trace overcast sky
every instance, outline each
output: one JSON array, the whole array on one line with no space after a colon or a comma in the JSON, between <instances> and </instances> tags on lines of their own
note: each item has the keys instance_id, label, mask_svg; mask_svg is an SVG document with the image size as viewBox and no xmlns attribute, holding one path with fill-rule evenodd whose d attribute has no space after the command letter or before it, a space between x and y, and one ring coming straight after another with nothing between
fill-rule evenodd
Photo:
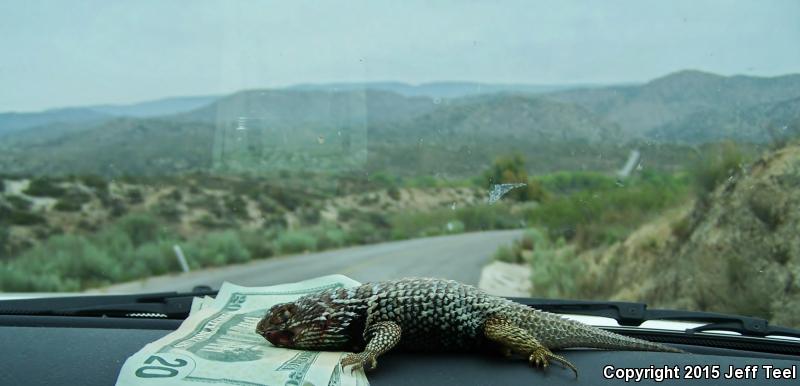
<instances>
[{"instance_id":1,"label":"overcast sky","mask_svg":"<svg viewBox=\"0 0 800 386\"><path fill-rule=\"evenodd\" d=\"M800 1L564 1L375 1L109 1L1 1L0 8L0 111L23 111L101 103L127 103L169 96L227 93L245 88L275 87L298 83L388 80L416 83L446 80L543 84L641 82L681 69L698 69L726 75L741 74L768 76L800 72Z\"/></svg>"}]
</instances>

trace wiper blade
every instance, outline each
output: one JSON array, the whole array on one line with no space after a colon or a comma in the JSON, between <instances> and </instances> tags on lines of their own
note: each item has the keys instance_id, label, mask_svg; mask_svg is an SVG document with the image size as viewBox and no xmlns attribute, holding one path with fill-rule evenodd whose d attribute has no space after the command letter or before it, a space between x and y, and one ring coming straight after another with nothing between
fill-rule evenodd
<instances>
[{"instance_id":1,"label":"wiper blade","mask_svg":"<svg viewBox=\"0 0 800 386\"><path fill-rule=\"evenodd\" d=\"M705 325L685 330L686 334L691 334L708 331L728 331L751 337L783 336L787 337L800 338L800 330L784 327L770 325L766 319L736 315L709 312L654 309L648 309L646 303L558 300L530 298L509 298L519 303L548 312L585 315L605 317L613 319L623 326L639 326L646 321L657 320L678 321L702 323Z\"/></svg>"},{"instance_id":2,"label":"wiper blade","mask_svg":"<svg viewBox=\"0 0 800 386\"><path fill-rule=\"evenodd\" d=\"M606 317L614 320L623 326L639 326L646 321L656 320L679 321L701 323L704 325L686 330L687 335L707 331L728 331L751 337L783 336L787 337L800 338L800 330L772 325L765 319L736 315L709 312L653 309L648 309L646 303L559 300L530 298L509 298L516 302L548 312ZM185 319L188 315L193 297L200 296L215 296L217 292L213 290L200 290L189 292L171 292L125 295L97 295L49 298L20 299L0 301L0 315L82 316L127 317L139 315L144 316L153 316L170 319Z\"/></svg>"},{"instance_id":3,"label":"wiper blade","mask_svg":"<svg viewBox=\"0 0 800 386\"><path fill-rule=\"evenodd\" d=\"M0 315L68 316L113 317L130 317L134 316L153 317L172 319L185 319L188 315L193 297L210 295L215 296L217 291L209 290L202 290L189 292L171 292L144 294L122 295L97 295L48 298L19 299L0 301Z\"/></svg>"}]
</instances>

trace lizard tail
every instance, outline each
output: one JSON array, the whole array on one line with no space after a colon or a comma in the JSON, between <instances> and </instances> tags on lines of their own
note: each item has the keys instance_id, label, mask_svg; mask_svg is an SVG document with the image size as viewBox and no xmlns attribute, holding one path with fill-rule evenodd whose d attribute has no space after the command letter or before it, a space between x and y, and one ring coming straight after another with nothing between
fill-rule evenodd
<instances>
[{"instance_id":1,"label":"lizard tail","mask_svg":"<svg viewBox=\"0 0 800 386\"><path fill-rule=\"evenodd\" d=\"M573 347L587 347L612 350L651 351L664 352L683 353L685 351L662 344L641 339L629 337L589 326L583 334L579 334L576 338Z\"/></svg>"},{"instance_id":2,"label":"lizard tail","mask_svg":"<svg viewBox=\"0 0 800 386\"><path fill-rule=\"evenodd\" d=\"M564 318L558 315L528 308L519 321L522 327L527 330L547 347L553 349L576 347L594 348L613 350L650 351L684 353L684 351L658 343L625 336L590 326L586 324Z\"/></svg>"}]
</instances>

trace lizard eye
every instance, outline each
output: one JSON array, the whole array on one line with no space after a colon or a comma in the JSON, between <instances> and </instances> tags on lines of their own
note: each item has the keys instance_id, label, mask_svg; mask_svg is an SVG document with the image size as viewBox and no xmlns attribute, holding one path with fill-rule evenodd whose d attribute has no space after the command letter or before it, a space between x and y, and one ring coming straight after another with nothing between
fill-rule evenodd
<instances>
[{"instance_id":1,"label":"lizard eye","mask_svg":"<svg viewBox=\"0 0 800 386\"><path fill-rule=\"evenodd\" d=\"M274 307L270 312L269 324L273 326L277 326L282 325L289 321L291 318L296 307L292 304L282 304Z\"/></svg>"}]
</instances>

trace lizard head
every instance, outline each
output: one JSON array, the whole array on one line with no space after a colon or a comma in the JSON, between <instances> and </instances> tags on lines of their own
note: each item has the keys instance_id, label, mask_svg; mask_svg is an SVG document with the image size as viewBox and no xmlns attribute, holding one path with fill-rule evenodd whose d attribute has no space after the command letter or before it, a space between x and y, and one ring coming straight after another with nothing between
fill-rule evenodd
<instances>
[{"instance_id":1,"label":"lizard head","mask_svg":"<svg viewBox=\"0 0 800 386\"><path fill-rule=\"evenodd\" d=\"M346 347L350 341L349 328L353 314L349 312L337 312L330 302L332 298L327 293L322 296L301 298L291 303L278 304L271 307L257 325L256 332L274 345L279 347L305 349L341 349Z\"/></svg>"},{"instance_id":2,"label":"lizard head","mask_svg":"<svg viewBox=\"0 0 800 386\"><path fill-rule=\"evenodd\" d=\"M292 323L292 318L297 312L297 306L291 303L287 303L274 306L270 309L262 320L257 325L256 332L261 335L271 343L276 346L283 347L293 347L294 338L298 330L296 323Z\"/></svg>"}]
</instances>

